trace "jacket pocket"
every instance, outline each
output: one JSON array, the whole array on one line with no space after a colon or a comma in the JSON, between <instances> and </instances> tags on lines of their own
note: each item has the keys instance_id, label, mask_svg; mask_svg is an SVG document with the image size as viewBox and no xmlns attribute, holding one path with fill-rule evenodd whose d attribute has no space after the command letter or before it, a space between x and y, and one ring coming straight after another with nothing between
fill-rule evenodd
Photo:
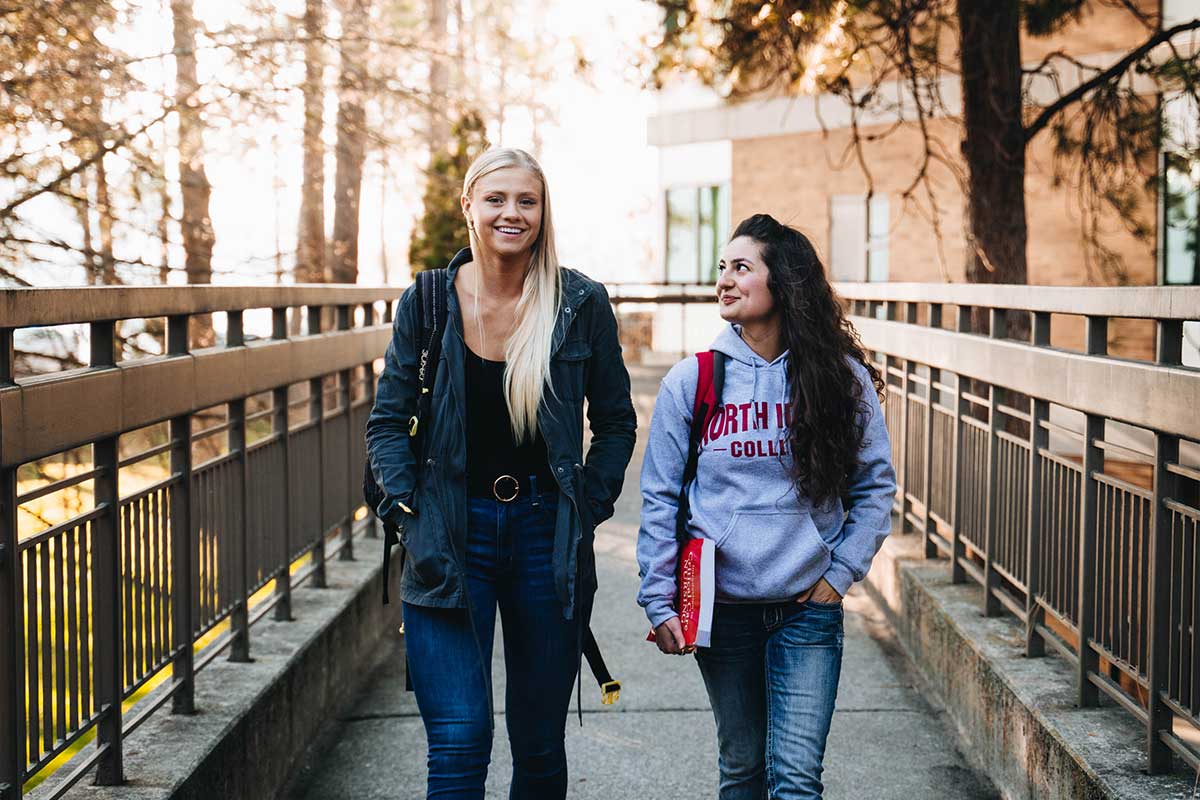
<instances>
[{"instance_id":1,"label":"jacket pocket","mask_svg":"<svg viewBox=\"0 0 1200 800\"><path fill-rule=\"evenodd\" d=\"M576 400L583 399L585 384L586 363L592 356L592 348L588 341L580 339L565 342L551 360L551 372L554 390L560 397Z\"/></svg>"},{"instance_id":2,"label":"jacket pocket","mask_svg":"<svg viewBox=\"0 0 1200 800\"><path fill-rule=\"evenodd\" d=\"M402 538L407 554L407 563L417 583L424 587L430 588L438 586L446 580L450 567L448 547L449 539L439 504L431 492L422 492L418 515L412 518Z\"/></svg>"}]
</instances>

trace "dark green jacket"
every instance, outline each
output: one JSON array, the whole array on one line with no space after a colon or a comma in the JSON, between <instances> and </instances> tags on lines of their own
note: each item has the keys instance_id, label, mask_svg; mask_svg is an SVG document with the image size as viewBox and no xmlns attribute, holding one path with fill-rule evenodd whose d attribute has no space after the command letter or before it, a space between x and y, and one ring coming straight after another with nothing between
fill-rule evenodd
<instances>
[{"instance_id":1,"label":"dark green jacket","mask_svg":"<svg viewBox=\"0 0 1200 800\"><path fill-rule=\"evenodd\" d=\"M463 566L466 541L467 507L465 486L467 457L463 322L453 282L459 267L471 260L470 250L462 250L450 263L447 271L448 314L429 420L424 420L425 460L418 465L409 436L409 421L417 408L417 371L420 352L417 301L412 287L400 298L374 406L365 429L372 472L386 498L378 512L402 525L401 540L408 554L401 580L401 598L412 605L466 608ZM557 592L567 619L579 612L586 623L596 585L593 546L594 527L611 516L635 444L636 418L631 400L629 376L622 360L615 317L603 286L573 269L560 269L561 299L552 342L551 371L554 392L545 391L538 415L539 428L548 445L549 464L560 489L553 560ZM582 450L584 398L592 437L585 461ZM403 506L412 510L412 517L400 511Z\"/></svg>"}]
</instances>

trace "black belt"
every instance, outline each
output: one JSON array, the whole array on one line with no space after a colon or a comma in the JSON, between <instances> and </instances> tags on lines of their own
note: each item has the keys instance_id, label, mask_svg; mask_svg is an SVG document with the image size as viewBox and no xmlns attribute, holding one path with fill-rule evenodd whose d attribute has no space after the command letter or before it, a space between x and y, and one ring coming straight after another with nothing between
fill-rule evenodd
<instances>
[{"instance_id":1,"label":"black belt","mask_svg":"<svg viewBox=\"0 0 1200 800\"><path fill-rule=\"evenodd\" d=\"M467 481L467 494L472 497L490 499L505 503L512 502L521 497L527 497L534 493L543 494L558 489L551 474L541 475L537 474L516 476L509 474L484 477L469 475Z\"/></svg>"}]
</instances>

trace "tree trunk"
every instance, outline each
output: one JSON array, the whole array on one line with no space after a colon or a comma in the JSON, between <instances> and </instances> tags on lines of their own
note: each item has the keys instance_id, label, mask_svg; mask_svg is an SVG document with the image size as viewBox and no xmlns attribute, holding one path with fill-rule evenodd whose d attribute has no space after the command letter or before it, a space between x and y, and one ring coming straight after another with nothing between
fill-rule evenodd
<instances>
[{"instance_id":1,"label":"tree trunk","mask_svg":"<svg viewBox=\"0 0 1200 800\"><path fill-rule=\"evenodd\" d=\"M957 0L960 21L964 134L962 148L968 171L967 215L968 225L967 281L983 283L1023 283L1027 282L1027 234L1024 189L1025 157L1021 86L1020 15L1018 0L998 0L986 3L975 0Z\"/></svg>"},{"instance_id":2,"label":"tree trunk","mask_svg":"<svg viewBox=\"0 0 1200 800\"><path fill-rule=\"evenodd\" d=\"M182 202L181 231L185 254L185 268L188 284L210 284L212 275L211 259L215 237L209 212L211 188L204 169L203 156L203 134L195 53L195 23L192 0L171 0L174 32L174 52L176 63L176 108L178 117L179 163ZM193 316L193 344L198 347L210 346L216 343L210 314Z\"/></svg>"},{"instance_id":3,"label":"tree trunk","mask_svg":"<svg viewBox=\"0 0 1200 800\"><path fill-rule=\"evenodd\" d=\"M434 153L446 149L450 132L450 124L448 116L448 97L450 81L450 68L444 55L447 51L448 33L447 27L448 17L447 0L429 0L430 7L428 38L431 49L429 73L430 101L428 128L428 144L431 161Z\"/></svg>"},{"instance_id":4,"label":"tree trunk","mask_svg":"<svg viewBox=\"0 0 1200 800\"><path fill-rule=\"evenodd\" d=\"M380 186L379 209L380 225L379 234L380 238L379 259L381 274L381 282L385 285L389 283L389 264L387 254L388 247L387 236L387 211L386 206L387 194L390 183L387 154L380 150Z\"/></svg>"},{"instance_id":5,"label":"tree trunk","mask_svg":"<svg viewBox=\"0 0 1200 800\"><path fill-rule=\"evenodd\" d=\"M160 258L159 275L160 283L164 285L169 284L170 262L170 197L165 177L160 184L160 210L158 224L158 232L160 247Z\"/></svg>"},{"instance_id":6,"label":"tree trunk","mask_svg":"<svg viewBox=\"0 0 1200 800\"><path fill-rule=\"evenodd\" d=\"M305 53L303 152L303 172L301 192L301 202L295 275L298 282L324 282L325 246L324 192L324 146L322 138L324 94L323 78L324 68L323 52L324 12L322 0L306 0L304 17Z\"/></svg>"},{"instance_id":7,"label":"tree trunk","mask_svg":"<svg viewBox=\"0 0 1200 800\"><path fill-rule=\"evenodd\" d=\"M183 201L181 229L186 257L185 265L189 284L211 284L211 258L215 238L209 213L211 187L205 172L203 160L203 123L201 119L195 52L195 23L192 0L171 0L174 29L174 51L176 62L176 101L178 124L181 192Z\"/></svg>"},{"instance_id":8,"label":"tree trunk","mask_svg":"<svg viewBox=\"0 0 1200 800\"><path fill-rule=\"evenodd\" d=\"M113 215L110 202L109 187L103 156L96 161L96 205L98 214L100 242L99 283L103 285L114 285L118 282L115 270L115 259L113 247ZM97 146L103 146L101 141Z\"/></svg>"},{"instance_id":9,"label":"tree trunk","mask_svg":"<svg viewBox=\"0 0 1200 800\"><path fill-rule=\"evenodd\" d=\"M344 0L338 108L333 245L329 273L330 280L336 283L356 283L358 274L358 244L361 189L366 138L365 93L365 63L369 0Z\"/></svg>"},{"instance_id":10,"label":"tree trunk","mask_svg":"<svg viewBox=\"0 0 1200 800\"><path fill-rule=\"evenodd\" d=\"M96 285L98 272L90 210L90 170L85 170L78 174L77 194L79 198L75 204L77 217L82 230L84 263L87 285Z\"/></svg>"}]
</instances>

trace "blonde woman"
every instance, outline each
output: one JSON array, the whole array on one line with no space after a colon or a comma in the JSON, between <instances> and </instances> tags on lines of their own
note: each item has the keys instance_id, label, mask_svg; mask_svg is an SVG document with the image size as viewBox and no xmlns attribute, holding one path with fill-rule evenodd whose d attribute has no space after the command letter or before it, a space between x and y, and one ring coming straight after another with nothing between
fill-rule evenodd
<instances>
[{"instance_id":1,"label":"blonde woman","mask_svg":"<svg viewBox=\"0 0 1200 800\"><path fill-rule=\"evenodd\" d=\"M565 721L596 585L592 544L593 527L611 515L634 446L636 422L612 310L603 286L558 264L547 181L537 161L519 149L494 149L480 156L467 171L461 201L471 245L454 256L445 272L448 316L431 408L420 454L414 453L408 427L418 404L419 303L411 289L401 300L366 436L374 477L386 496L379 515L397 523L408 555L401 580L409 671L428 737L428 798L482 798L492 744L491 655L497 608L502 618L506 681L506 720L513 758L512 798L563 798L566 792ZM585 461L582 450L584 398L592 435Z\"/></svg>"}]
</instances>

